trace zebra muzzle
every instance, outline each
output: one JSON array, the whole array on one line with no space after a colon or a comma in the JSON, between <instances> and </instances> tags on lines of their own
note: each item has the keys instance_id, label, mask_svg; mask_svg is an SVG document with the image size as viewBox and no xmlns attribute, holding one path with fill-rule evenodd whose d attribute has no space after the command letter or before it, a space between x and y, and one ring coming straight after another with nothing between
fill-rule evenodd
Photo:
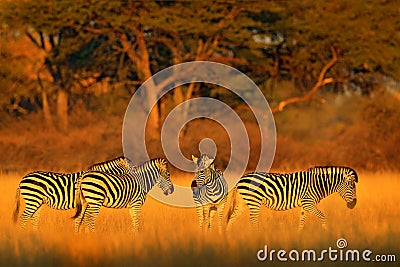
<instances>
[{"instance_id":1,"label":"zebra muzzle","mask_svg":"<svg viewBox=\"0 0 400 267\"><path fill-rule=\"evenodd\" d=\"M193 180L191 184L191 189L194 194L196 194L198 192L199 188L198 189L196 180Z\"/></svg>"},{"instance_id":2,"label":"zebra muzzle","mask_svg":"<svg viewBox=\"0 0 400 267\"><path fill-rule=\"evenodd\" d=\"M172 187L168 189L168 194L172 194L174 192L174 188Z\"/></svg>"},{"instance_id":3,"label":"zebra muzzle","mask_svg":"<svg viewBox=\"0 0 400 267\"><path fill-rule=\"evenodd\" d=\"M169 195L173 193L174 192L174 188L172 185L171 187L167 189L164 193L165 195Z\"/></svg>"},{"instance_id":4,"label":"zebra muzzle","mask_svg":"<svg viewBox=\"0 0 400 267\"><path fill-rule=\"evenodd\" d=\"M351 202L347 202L347 206L349 209L353 209L355 206L357 202L357 199L353 199Z\"/></svg>"}]
</instances>

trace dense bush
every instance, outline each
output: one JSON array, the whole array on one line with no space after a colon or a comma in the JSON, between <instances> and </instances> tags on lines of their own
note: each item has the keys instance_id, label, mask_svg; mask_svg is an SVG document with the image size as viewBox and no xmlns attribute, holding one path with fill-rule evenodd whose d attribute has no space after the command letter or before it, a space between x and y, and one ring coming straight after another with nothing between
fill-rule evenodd
<instances>
[{"instance_id":1,"label":"dense bush","mask_svg":"<svg viewBox=\"0 0 400 267\"><path fill-rule=\"evenodd\" d=\"M313 165L348 165L360 169L379 171L380 170L399 170L400 155L397 150L400 143L400 102L391 95L386 93L381 93L368 98L357 96L341 96L327 99L327 103L323 104L313 103L307 106L301 106L293 107L276 116L278 142L274 168L302 168Z\"/></svg>"}]
</instances>

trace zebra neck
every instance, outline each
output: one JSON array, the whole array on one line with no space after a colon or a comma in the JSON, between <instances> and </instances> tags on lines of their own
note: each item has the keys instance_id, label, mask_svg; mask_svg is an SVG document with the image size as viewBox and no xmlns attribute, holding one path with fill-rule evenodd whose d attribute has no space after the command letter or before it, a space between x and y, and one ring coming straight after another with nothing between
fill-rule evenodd
<instances>
[{"instance_id":1,"label":"zebra neck","mask_svg":"<svg viewBox=\"0 0 400 267\"><path fill-rule=\"evenodd\" d=\"M205 183L205 187L210 188L215 188L215 186L219 184L217 180L218 179L213 178L215 179L213 179L209 182L206 184Z\"/></svg>"},{"instance_id":2,"label":"zebra neck","mask_svg":"<svg viewBox=\"0 0 400 267\"><path fill-rule=\"evenodd\" d=\"M219 174L220 174L219 172L213 169L209 169L208 177L209 177L210 182L206 184L215 184L218 178L219 178Z\"/></svg>"},{"instance_id":3,"label":"zebra neck","mask_svg":"<svg viewBox=\"0 0 400 267\"><path fill-rule=\"evenodd\" d=\"M153 187L157 182L158 174L157 170L152 170L149 168L145 166L140 166L135 169L136 174L137 172L136 178L139 183L141 186L142 190L148 193Z\"/></svg>"},{"instance_id":4,"label":"zebra neck","mask_svg":"<svg viewBox=\"0 0 400 267\"><path fill-rule=\"evenodd\" d=\"M320 193L322 198L326 197L338 191L338 186L343 180L343 176L341 175L335 175L331 173L317 173L319 174L314 174L314 182L310 184L315 189L317 189L313 191Z\"/></svg>"}]
</instances>

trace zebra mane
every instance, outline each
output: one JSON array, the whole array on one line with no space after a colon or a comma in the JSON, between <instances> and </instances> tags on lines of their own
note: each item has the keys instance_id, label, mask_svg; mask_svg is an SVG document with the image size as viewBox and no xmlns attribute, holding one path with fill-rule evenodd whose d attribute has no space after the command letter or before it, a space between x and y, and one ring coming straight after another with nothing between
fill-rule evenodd
<instances>
[{"instance_id":1,"label":"zebra mane","mask_svg":"<svg viewBox=\"0 0 400 267\"><path fill-rule=\"evenodd\" d=\"M307 170L308 172L317 173L322 173L331 172L334 170L338 171L342 170L346 170L346 172L351 173L355 178L355 182L358 182L358 176L355 170L349 167L345 166L316 166L312 167Z\"/></svg>"},{"instance_id":2,"label":"zebra mane","mask_svg":"<svg viewBox=\"0 0 400 267\"><path fill-rule=\"evenodd\" d=\"M139 165L134 167L134 170L139 170L145 168L149 165L153 164L153 162L158 164L167 166L167 161L165 159L161 158L153 158L155 159L151 159Z\"/></svg>"},{"instance_id":3,"label":"zebra mane","mask_svg":"<svg viewBox=\"0 0 400 267\"><path fill-rule=\"evenodd\" d=\"M94 167L107 164L110 163L118 162L119 161L123 160L130 165L131 164L131 160L130 159L125 157L126 156L120 156L118 157L113 159L98 163L90 165L88 169L94 168Z\"/></svg>"}]
</instances>

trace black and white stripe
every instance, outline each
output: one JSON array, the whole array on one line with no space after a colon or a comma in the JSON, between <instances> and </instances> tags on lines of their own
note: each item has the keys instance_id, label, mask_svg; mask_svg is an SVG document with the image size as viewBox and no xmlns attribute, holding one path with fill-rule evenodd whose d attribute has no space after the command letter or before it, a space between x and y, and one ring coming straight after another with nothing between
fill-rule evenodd
<instances>
[{"instance_id":1,"label":"black and white stripe","mask_svg":"<svg viewBox=\"0 0 400 267\"><path fill-rule=\"evenodd\" d=\"M300 217L299 230L303 229L307 213L311 213L320 218L324 229L326 226L326 216L317 208L317 204L324 198L333 193L338 192L342 199L346 201L348 208L353 208L356 204L356 184L358 180L357 174L352 168L346 167L320 166L308 169L307 171L283 174L256 172L247 174L241 177L234 190L230 208L228 215L228 228L243 210L244 205L236 204L237 193L239 193L250 210L250 219L254 227L258 229L258 220L260 207L263 205L273 210L286 210L298 207L302 208Z\"/></svg>"},{"instance_id":2,"label":"black and white stripe","mask_svg":"<svg viewBox=\"0 0 400 267\"><path fill-rule=\"evenodd\" d=\"M76 184L79 179L86 171L84 171L73 173L60 173L52 172L36 171L28 174L23 177L16 191L16 199L14 212L13 214L14 222L17 222L20 205L20 194L24 198L25 204L25 208L20 217L20 227L25 228L29 219L32 219L33 228L37 230L42 205L47 205L53 209L62 210L67 210L75 207L75 196ZM122 174L130 171L130 161L124 157L119 157L117 158L90 166L87 170L99 170L117 174Z\"/></svg>"},{"instance_id":3,"label":"black and white stripe","mask_svg":"<svg viewBox=\"0 0 400 267\"><path fill-rule=\"evenodd\" d=\"M216 213L218 214L218 228L221 233L223 225L223 214L225 205L227 200L228 190L228 186L223 174L220 170L214 168L213 159L204 154L197 158L192 156L193 161L198 165L195 173L195 177L191 185L194 200L199 221L199 225L201 229L211 229L213 219Z\"/></svg>"},{"instance_id":4,"label":"black and white stripe","mask_svg":"<svg viewBox=\"0 0 400 267\"><path fill-rule=\"evenodd\" d=\"M90 231L95 232L95 220L99 213L100 207L117 208L129 208L130 214L133 224L133 228L136 232L139 229L141 208L145 201L147 193L157 184L166 195L173 193L174 189L173 185L170 180L170 174L167 167L167 161L164 159L154 159L132 169L129 173L123 174L113 174L96 171L87 172L82 176L78 185L76 199L76 213L73 217L75 219L75 231L79 232L80 226L84 223L89 227Z\"/></svg>"}]
</instances>

